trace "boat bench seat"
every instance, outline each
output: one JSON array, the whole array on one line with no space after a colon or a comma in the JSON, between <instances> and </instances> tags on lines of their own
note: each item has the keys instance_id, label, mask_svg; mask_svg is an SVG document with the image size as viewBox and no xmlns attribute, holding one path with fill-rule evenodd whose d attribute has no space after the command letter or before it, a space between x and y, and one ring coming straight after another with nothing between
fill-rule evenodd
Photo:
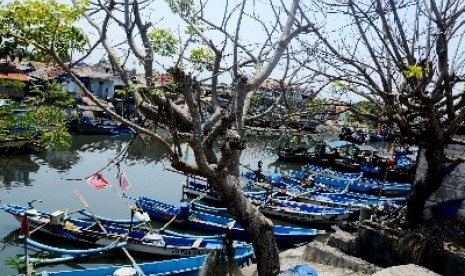
<instances>
[{"instance_id":1,"label":"boat bench seat","mask_svg":"<svg viewBox=\"0 0 465 276\"><path fill-rule=\"evenodd\" d=\"M196 248L198 248L202 242L203 240L203 238L199 238L197 239L193 242L193 243L191 247Z\"/></svg>"},{"instance_id":2,"label":"boat bench seat","mask_svg":"<svg viewBox=\"0 0 465 276\"><path fill-rule=\"evenodd\" d=\"M96 232L100 232L109 233L108 229L104 228L102 224L96 222L94 223L84 229L87 230L94 231Z\"/></svg>"}]
</instances>

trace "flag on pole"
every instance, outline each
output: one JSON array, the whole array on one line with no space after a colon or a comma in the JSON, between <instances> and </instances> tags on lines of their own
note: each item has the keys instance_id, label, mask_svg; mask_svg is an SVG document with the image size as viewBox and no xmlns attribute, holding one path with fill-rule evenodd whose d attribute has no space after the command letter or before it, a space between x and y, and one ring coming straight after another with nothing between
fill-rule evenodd
<instances>
[{"instance_id":1,"label":"flag on pole","mask_svg":"<svg viewBox=\"0 0 465 276\"><path fill-rule=\"evenodd\" d=\"M26 214L25 213L22 217L21 221L21 225L20 234L26 237L29 237L29 223L28 218Z\"/></svg>"},{"instance_id":2,"label":"flag on pole","mask_svg":"<svg viewBox=\"0 0 465 276\"><path fill-rule=\"evenodd\" d=\"M119 182L120 189L123 191L127 190L131 186L129 181L123 171L122 170L117 173L116 178Z\"/></svg>"},{"instance_id":3,"label":"flag on pole","mask_svg":"<svg viewBox=\"0 0 465 276\"><path fill-rule=\"evenodd\" d=\"M87 178L86 182L91 186L99 190L107 187L111 185L109 183L100 172L95 172L91 177Z\"/></svg>"}]
</instances>

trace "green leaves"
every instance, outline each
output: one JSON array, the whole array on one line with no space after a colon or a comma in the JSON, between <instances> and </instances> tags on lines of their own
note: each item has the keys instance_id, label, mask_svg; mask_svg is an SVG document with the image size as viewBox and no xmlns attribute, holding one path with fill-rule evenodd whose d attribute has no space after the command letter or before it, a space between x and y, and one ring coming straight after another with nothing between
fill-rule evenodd
<instances>
[{"instance_id":1,"label":"green leaves","mask_svg":"<svg viewBox=\"0 0 465 276\"><path fill-rule=\"evenodd\" d=\"M192 64L193 68L200 71L205 70L212 71L213 69L213 64L214 56L212 52L212 51L207 48L200 47L192 50L191 51L188 59Z\"/></svg>"},{"instance_id":2,"label":"green leaves","mask_svg":"<svg viewBox=\"0 0 465 276\"><path fill-rule=\"evenodd\" d=\"M152 45L153 50L157 53L163 56L171 56L176 53L179 42L172 34L169 29L161 28L153 28L149 31L148 35Z\"/></svg>"},{"instance_id":3,"label":"green leaves","mask_svg":"<svg viewBox=\"0 0 465 276\"><path fill-rule=\"evenodd\" d=\"M311 113L314 113L323 112L325 108L325 103L323 99L315 98L310 101L307 107L307 111Z\"/></svg>"},{"instance_id":4,"label":"green leaves","mask_svg":"<svg viewBox=\"0 0 465 276\"><path fill-rule=\"evenodd\" d=\"M65 122L59 122L52 128L47 129L41 134L39 142L42 146L48 149L58 149L60 150L67 149L71 146L72 140L71 134L68 131Z\"/></svg>"},{"instance_id":5,"label":"green leaves","mask_svg":"<svg viewBox=\"0 0 465 276\"><path fill-rule=\"evenodd\" d=\"M32 90L32 94L36 94L36 95L41 98L36 100L36 103L52 105L58 107L66 107L71 105L75 103L75 99L70 96L69 92L64 89L59 83L51 82L45 82L45 88L42 92L39 88L34 86Z\"/></svg>"},{"instance_id":6,"label":"green leaves","mask_svg":"<svg viewBox=\"0 0 465 276\"><path fill-rule=\"evenodd\" d=\"M74 5L68 5L56 0L27 0L21 1L17 0L2 6L0 10L0 33L3 38L2 46L12 43L19 47L31 48L36 57L44 60L48 60L48 50L55 48L60 57L68 58L72 50L83 50L88 43L88 39L84 32L79 28L73 25L80 19L88 4L88 0L77 0Z\"/></svg>"},{"instance_id":7,"label":"green leaves","mask_svg":"<svg viewBox=\"0 0 465 276\"><path fill-rule=\"evenodd\" d=\"M185 16L189 16L193 13L194 5L193 0L165 0L165 1L174 13L177 13Z\"/></svg>"},{"instance_id":8,"label":"green leaves","mask_svg":"<svg viewBox=\"0 0 465 276\"><path fill-rule=\"evenodd\" d=\"M15 105L0 108L0 127L2 135L0 139L5 139L9 138L14 139L19 138L31 140L48 149L63 149L71 147L71 136L68 132L66 124L66 115L63 108L74 103L74 99L57 83L46 83L44 91L40 90L35 87L34 90L35 98L28 101L32 104L26 107Z\"/></svg>"},{"instance_id":9,"label":"green leaves","mask_svg":"<svg viewBox=\"0 0 465 276\"><path fill-rule=\"evenodd\" d=\"M404 75L408 78L415 78L420 79L423 75L424 68L422 66L415 64L409 66L408 70L404 71Z\"/></svg>"},{"instance_id":10,"label":"green leaves","mask_svg":"<svg viewBox=\"0 0 465 276\"><path fill-rule=\"evenodd\" d=\"M18 81L2 79L0 79L0 87L15 89L23 91L26 86L26 84L22 82Z\"/></svg>"},{"instance_id":11,"label":"green leaves","mask_svg":"<svg viewBox=\"0 0 465 276\"><path fill-rule=\"evenodd\" d=\"M339 90L343 90L348 91L352 90L352 86L348 83L344 81L339 80L335 80L337 81L332 82L330 87L331 89L336 91Z\"/></svg>"},{"instance_id":12,"label":"green leaves","mask_svg":"<svg viewBox=\"0 0 465 276\"><path fill-rule=\"evenodd\" d=\"M16 269L22 271L24 270L25 266L24 267L24 262L22 262L18 256L14 256L12 257L7 257L5 260L5 264L11 268Z\"/></svg>"}]
</instances>

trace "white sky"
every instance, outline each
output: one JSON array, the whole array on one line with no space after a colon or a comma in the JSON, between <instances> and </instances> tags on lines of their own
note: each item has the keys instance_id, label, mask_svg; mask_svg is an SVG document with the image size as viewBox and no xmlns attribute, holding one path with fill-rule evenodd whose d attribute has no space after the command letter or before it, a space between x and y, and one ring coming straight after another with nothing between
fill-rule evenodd
<instances>
[{"instance_id":1,"label":"white sky","mask_svg":"<svg viewBox=\"0 0 465 276\"><path fill-rule=\"evenodd\" d=\"M173 15L168 7L163 0L158 0L153 3L146 11L144 19L151 22L157 27L169 28L174 33L183 32L186 25L177 15ZM245 15L241 29L240 43L244 45L249 45L248 49L256 54L267 37L266 33L264 28L249 17ZM266 23L266 28L271 29L275 20L274 12L269 8L267 0L250 1L245 11L259 18ZM210 21L219 24L222 20L226 1L210 0L206 6L204 13ZM160 72L172 65L177 56L172 59L157 56L154 68ZM109 32L109 36L116 45L118 41L125 39L121 30L113 26ZM91 58L87 59L87 63L95 63L105 56L105 51L100 47ZM208 33L209 38L216 42L217 46L225 38L221 33L212 31ZM90 37L95 37L95 32L86 22L82 22L81 26L89 32ZM278 68L273 71L270 77L280 79L283 71ZM141 68L133 58L128 64L127 68L136 68L141 72ZM228 28L232 34L234 33L236 21L234 17L229 23ZM228 75L222 75L219 80L226 83L231 83L231 77ZM230 60L223 65L225 66L231 66L231 52L225 52L229 56L224 60ZM340 21L331 21L331 28L338 28L341 23ZM320 23L324 22L325 18L313 18ZM340 98L343 100L355 100L349 96ZM249 68L246 73L253 74L253 68ZM239 1L230 1L229 9L233 7L232 3ZM335 97L332 95L326 94L325 97ZM306 73L301 75L303 77ZM254 47L253 45L259 45Z\"/></svg>"}]
</instances>

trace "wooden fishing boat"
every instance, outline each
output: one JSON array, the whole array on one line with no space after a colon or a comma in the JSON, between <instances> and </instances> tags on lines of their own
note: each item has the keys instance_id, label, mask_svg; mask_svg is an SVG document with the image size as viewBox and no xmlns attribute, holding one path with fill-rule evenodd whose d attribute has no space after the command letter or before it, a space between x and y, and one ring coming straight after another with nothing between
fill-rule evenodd
<instances>
[{"instance_id":1,"label":"wooden fishing boat","mask_svg":"<svg viewBox=\"0 0 465 276\"><path fill-rule=\"evenodd\" d=\"M334 178L351 179L355 179L359 178L363 176L361 173L357 173L343 172L338 171L328 168L311 164L307 164L302 167L302 170L303 168L301 175L300 173L300 177L304 177L310 175L314 176L316 175L320 175ZM299 175L298 173L294 173L294 175Z\"/></svg>"},{"instance_id":2,"label":"wooden fishing boat","mask_svg":"<svg viewBox=\"0 0 465 276\"><path fill-rule=\"evenodd\" d=\"M355 193L350 192L338 193L321 193L315 192L313 193L299 194L283 199L289 200L291 199L295 201L305 202L311 204L329 207L338 207L347 208L354 212L358 212L363 207L370 207L382 205L386 202L391 202L393 205L398 206L404 203L406 199L405 197L395 197L377 196Z\"/></svg>"},{"instance_id":3,"label":"wooden fishing boat","mask_svg":"<svg viewBox=\"0 0 465 276\"><path fill-rule=\"evenodd\" d=\"M80 134L95 135L133 135L137 133L132 129L123 125L120 123L111 119L107 116L103 110L96 106L92 106L78 105L74 111L76 115L70 116L73 118L69 120L68 126L69 130Z\"/></svg>"},{"instance_id":4,"label":"wooden fishing boat","mask_svg":"<svg viewBox=\"0 0 465 276\"><path fill-rule=\"evenodd\" d=\"M220 201L219 197L215 190L208 185L206 181L193 180L195 181L186 181L182 188L183 194L187 195L194 198L200 198L206 201L216 202ZM261 188L257 190L250 186L244 186L244 193L257 194L265 194L269 192Z\"/></svg>"},{"instance_id":5,"label":"wooden fishing boat","mask_svg":"<svg viewBox=\"0 0 465 276\"><path fill-rule=\"evenodd\" d=\"M259 180L250 173L245 173L243 176L249 180L248 184L243 187L245 193L254 192L258 189L261 190L267 190L276 191L280 188L285 187L290 193L298 193L307 192L310 187L304 183L303 184L304 180L296 179L288 175L284 175L280 173L273 173L266 175L263 179Z\"/></svg>"},{"instance_id":6,"label":"wooden fishing boat","mask_svg":"<svg viewBox=\"0 0 465 276\"><path fill-rule=\"evenodd\" d=\"M198 275L200 270L204 265L207 259L208 255L200 255L191 257L141 263L136 266L127 265L119 266L111 266L72 270L50 271L45 271L38 272L39 275L62 276L102 276L125 275L166 275L189 276L194 276ZM253 251L251 247L245 248L236 248L234 258L238 266L246 264L253 256Z\"/></svg>"},{"instance_id":7,"label":"wooden fishing boat","mask_svg":"<svg viewBox=\"0 0 465 276\"><path fill-rule=\"evenodd\" d=\"M134 225L138 225L150 221L150 219L146 213L143 213L135 209L132 215L132 218L128 219L118 219L110 218L94 214L86 209L82 209L77 211L80 214L86 217L86 218L90 218L98 221L105 224L124 225L122 226Z\"/></svg>"},{"instance_id":8,"label":"wooden fishing boat","mask_svg":"<svg viewBox=\"0 0 465 276\"><path fill-rule=\"evenodd\" d=\"M326 193L316 194L314 195L323 196L334 201L342 201L346 202L361 201L365 203L369 206L375 206L383 203L384 202L389 201L397 205L401 205L401 204L405 203L406 197L394 197L378 195L371 195L358 193L348 192L342 193Z\"/></svg>"},{"instance_id":9,"label":"wooden fishing boat","mask_svg":"<svg viewBox=\"0 0 465 276\"><path fill-rule=\"evenodd\" d=\"M171 221L176 224L183 226L187 228L216 233L228 233L232 238L236 239L249 240L250 236L243 228L243 227L232 218L224 216L220 216L194 210L190 208L189 203L185 202L179 206L166 203L147 197L140 197L135 200L137 205L150 215L151 219L162 221ZM290 226L274 225L274 232L277 244L286 246L310 242L318 235L326 233L325 231L316 229Z\"/></svg>"},{"instance_id":10,"label":"wooden fishing boat","mask_svg":"<svg viewBox=\"0 0 465 276\"><path fill-rule=\"evenodd\" d=\"M339 156L337 151L332 150L335 148L333 142L317 141L306 135L293 134L292 136L287 134L279 138L278 146L275 150L278 156L278 160L285 162L300 163L309 163L328 166L332 164L337 157Z\"/></svg>"},{"instance_id":11,"label":"wooden fishing boat","mask_svg":"<svg viewBox=\"0 0 465 276\"><path fill-rule=\"evenodd\" d=\"M269 197L264 199L261 197L254 197L249 194L248 197L259 209L265 215L291 221L297 223L328 225L340 224L350 219L353 213L352 211L347 208L341 208L321 206L311 204L303 202L285 200Z\"/></svg>"},{"instance_id":12,"label":"wooden fishing boat","mask_svg":"<svg viewBox=\"0 0 465 276\"><path fill-rule=\"evenodd\" d=\"M95 222L76 219L64 214L64 212L59 210L51 213L12 204L2 206L3 210L13 215L19 220L26 214L29 220L29 225L34 229L58 237L81 242L88 244L95 244L105 246L120 241L127 241L126 249L129 250L142 253L166 256L190 256L206 254L214 250L222 248L223 244L222 240L216 239L193 238L164 235L157 234L148 229L114 226L116 225L106 225L97 221ZM241 242L234 242L234 248L250 247L251 245Z\"/></svg>"},{"instance_id":13,"label":"wooden fishing boat","mask_svg":"<svg viewBox=\"0 0 465 276\"><path fill-rule=\"evenodd\" d=\"M195 238L218 239L225 238L225 234L200 235L196 235L167 229L162 227L161 229L157 229L158 233L166 234L172 236ZM114 219L96 215L88 211L80 211L79 213L90 219L101 218L100 222L105 224L118 225L129 225L125 219ZM146 219L133 222L135 228L142 228L146 227L145 223L147 223Z\"/></svg>"},{"instance_id":14,"label":"wooden fishing boat","mask_svg":"<svg viewBox=\"0 0 465 276\"><path fill-rule=\"evenodd\" d=\"M352 212L348 217L354 217L361 207L370 207L379 205L386 201L390 201L397 205L399 205L405 202L405 196L401 196L385 195L374 195L359 193L348 191L343 191L347 186L348 182L355 181L357 175L360 179L360 174L341 173L325 169L319 169L332 177L326 177L332 181L338 181L346 184L338 186L324 185L325 188L318 187L325 192L316 192L316 187L302 191L297 193L293 193L288 190L284 193L280 193L275 190L271 192L267 190L255 191L256 192L247 191L243 193L248 197L255 200L255 202L265 214L293 221L295 220L300 221L299 216L295 214L296 210L288 214L284 211L276 211L280 210L274 206L269 206L265 207L264 203L271 198L278 199L281 205L286 201L290 201L291 206L295 201L327 208L319 209L311 207L312 213L319 212L327 212L326 217L328 217L329 211L333 208L345 209ZM208 186L206 182L198 181L193 181L186 183L183 187L184 194L194 197L202 197L202 200L207 199L209 201L218 203L220 201L215 191ZM307 220L312 220L313 223L320 223L322 214L306 214ZM207 212L212 212L212 209L207 208L202 210L196 208L200 211ZM343 213L342 221L346 220L348 215ZM332 224L341 222L329 220L328 223ZM316 166L312 170L318 170ZM286 210L289 212L292 208ZM406 185L407 189L410 186ZM310 209L306 208L307 212ZM218 213L214 210L213 213Z\"/></svg>"},{"instance_id":15,"label":"wooden fishing boat","mask_svg":"<svg viewBox=\"0 0 465 276\"><path fill-rule=\"evenodd\" d=\"M317 175L314 180L314 184L319 187L320 190L325 191L325 185L328 190L334 191L334 189L341 191L345 190L346 191L376 195L381 195L397 197L402 196L406 196L410 192L411 188L411 183L402 183L387 181L366 178L352 179L340 179L336 178Z\"/></svg>"},{"instance_id":16,"label":"wooden fishing boat","mask_svg":"<svg viewBox=\"0 0 465 276\"><path fill-rule=\"evenodd\" d=\"M44 244L30 238L23 237L28 246L41 250L43 252L48 252L55 255L61 255L61 257L48 258L40 257L28 257L28 263L35 265L43 265L61 263L70 261L74 261L81 258L86 258L98 255L120 249L125 246L128 242L119 242L105 246L101 247L85 249L69 249L51 246L46 244ZM26 262L26 257L20 258L20 262Z\"/></svg>"},{"instance_id":17,"label":"wooden fishing boat","mask_svg":"<svg viewBox=\"0 0 465 276\"><path fill-rule=\"evenodd\" d=\"M284 200L289 200L308 203L319 206L335 208L345 208L354 212L358 211L362 206L366 206L365 201L360 202L361 200L356 198L352 200L350 198L344 201L338 200L331 201L332 198L324 197L313 197L312 194L320 194L311 189L303 190L296 193L291 193L292 189L288 190L286 188L286 193L282 193L277 189L270 191L264 189L257 191L247 191L243 193L248 197L254 199L256 204L260 205L267 200L266 198L270 196L273 198ZM183 192L192 197L202 197L202 200L219 203L220 201L216 193L213 189L210 189L206 183L198 182L188 182L183 187ZM203 210L205 212L210 212L213 210L208 208Z\"/></svg>"},{"instance_id":18,"label":"wooden fishing boat","mask_svg":"<svg viewBox=\"0 0 465 276\"><path fill-rule=\"evenodd\" d=\"M215 190L210 187L207 183L206 181L194 180L189 180L187 181L186 181L182 188L183 195L184 194L193 197L202 197L203 200L218 201L219 197Z\"/></svg>"}]
</instances>

